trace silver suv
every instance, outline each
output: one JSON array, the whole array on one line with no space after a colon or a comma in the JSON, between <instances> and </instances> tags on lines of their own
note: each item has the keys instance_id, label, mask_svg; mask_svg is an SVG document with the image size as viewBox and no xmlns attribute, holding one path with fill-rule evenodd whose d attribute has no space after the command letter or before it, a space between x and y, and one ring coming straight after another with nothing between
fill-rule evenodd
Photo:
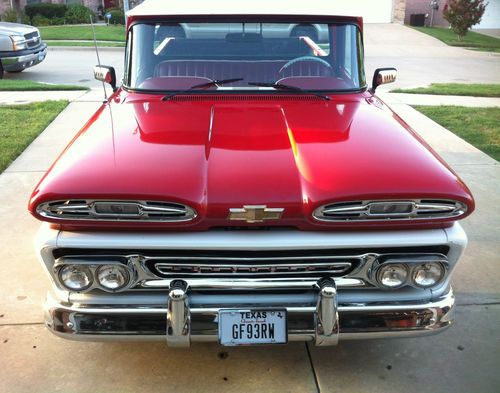
<instances>
[{"instance_id":1,"label":"silver suv","mask_svg":"<svg viewBox=\"0 0 500 393\"><path fill-rule=\"evenodd\" d=\"M26 68L31 67L41 62L45 59L47 52L47 45L42 42L38 28L28 25L5 22L0 22L0 79L3 77L4 71L11 72L21 72Z\"/></svg>"}]
</instances>

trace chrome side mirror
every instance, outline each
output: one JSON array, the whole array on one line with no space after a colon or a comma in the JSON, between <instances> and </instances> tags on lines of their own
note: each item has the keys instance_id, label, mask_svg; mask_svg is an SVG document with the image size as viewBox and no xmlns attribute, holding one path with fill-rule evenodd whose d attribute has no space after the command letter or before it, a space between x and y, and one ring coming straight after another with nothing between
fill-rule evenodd
<instances>
[{"instance_id":1,"label":"chrome side mirror","mask_svg":"<svg viewBox=\"0 0 500 393\"><path fill-rule=\"evenodd\" d=\"M113 67L107 66L95 66L94 69L94 76L96 80L110 84L113 90L113 92L117 90L116 83L116 75L115 70Z\"/></svg>"},{"instance_id":2,"label":"chrome side mirror","mask_svg":"<svg viewBox=\"0 0 500 393\"><path fill-rule=\"evenodd\" d=\"M396 68L379 68L375 70L372 83L372 92L375 92L376 88L381 85L394 82L396 80L397 72Z\"/></svg>"}]
</instances>

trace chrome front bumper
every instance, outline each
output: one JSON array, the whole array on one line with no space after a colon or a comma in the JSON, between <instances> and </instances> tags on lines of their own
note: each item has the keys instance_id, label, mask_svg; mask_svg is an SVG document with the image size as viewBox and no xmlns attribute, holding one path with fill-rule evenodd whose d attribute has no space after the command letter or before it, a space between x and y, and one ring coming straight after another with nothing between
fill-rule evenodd
<instances>
[{"instance_id":1,"label":"chrome front bumper","mask_svg":"<svg viewBox=\"0 0 500 393\"><path fill-rule=\"evenodd\" d=\"M306 294L258 294L224 293L216 295L192 292L182 283L176 283L166 292L164 305L139 304L129 305L106 304L101 302L95 302L91 305L80 303L66 304L49 296L46 305L46 325L53 333L68 339L94 341L113 340L165 340L169 346L187 347L193 342L218 341L218 317L220 309L286 308L288 317L288 341L310 341L319 346L335 345L339 340L420 336L439 332L453 324L454 298L451 288L444 296L432 301L419 301L363 303L339 303L335 283L331 280L322 280L314 291Z\"/></svg>"},{"instance_id":2,"label":"chrome front bumper","mask_svg":"<svg viewBox=\"0 0 500 393\"><path fill-rule=\"evenodd\" d=\"M45 44L40 49L28 54L24 55L18 55L7 57L0 58L5 71L18 71L27 68L31 67L40 63L46 58L47 52L47 48Z\"/></svg>"}]
</instances>

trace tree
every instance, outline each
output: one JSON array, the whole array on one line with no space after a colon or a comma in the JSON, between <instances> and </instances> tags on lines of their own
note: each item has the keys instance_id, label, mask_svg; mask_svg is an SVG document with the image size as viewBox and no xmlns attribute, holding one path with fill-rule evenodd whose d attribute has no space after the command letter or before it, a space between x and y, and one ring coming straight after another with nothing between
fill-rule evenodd
<instances>
[{"instance_id":1,"label":"tree","mask_svg":"<svg viewBox=\"0 0 500 393\"><path fill-rule=\"evenodd\" d=\"M459 41L463 38L471 27L480 22L483 15L488 4L483 1L485 0L449 0L443 11L443 17L450 23L452 30L457 34Z\"/></svg>"}]
</instances>

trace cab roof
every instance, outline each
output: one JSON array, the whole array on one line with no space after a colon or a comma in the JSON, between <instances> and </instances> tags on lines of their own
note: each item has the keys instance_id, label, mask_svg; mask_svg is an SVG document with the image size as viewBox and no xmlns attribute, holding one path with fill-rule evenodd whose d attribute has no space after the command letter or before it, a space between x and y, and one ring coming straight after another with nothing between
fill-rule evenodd
<instances>
[{"instance_id":1,"label":"cab roof","mask_svg":"<svg viewBox=\"0 0 500 393\"><path fill-rule=\"evenodd\" d=\"M357 17L349 12L347 7L344 2L324 1L315 1L311 2L292 0L248 0L244 1L238 0L214 0L210 1L204 0L186 0L182 1L160 0L147 0L127 13L127 17L164 16L192 16L215 15L271 15L284 16L288 15L293 16L346 16Z\"/></svg>"}]
</instances>

